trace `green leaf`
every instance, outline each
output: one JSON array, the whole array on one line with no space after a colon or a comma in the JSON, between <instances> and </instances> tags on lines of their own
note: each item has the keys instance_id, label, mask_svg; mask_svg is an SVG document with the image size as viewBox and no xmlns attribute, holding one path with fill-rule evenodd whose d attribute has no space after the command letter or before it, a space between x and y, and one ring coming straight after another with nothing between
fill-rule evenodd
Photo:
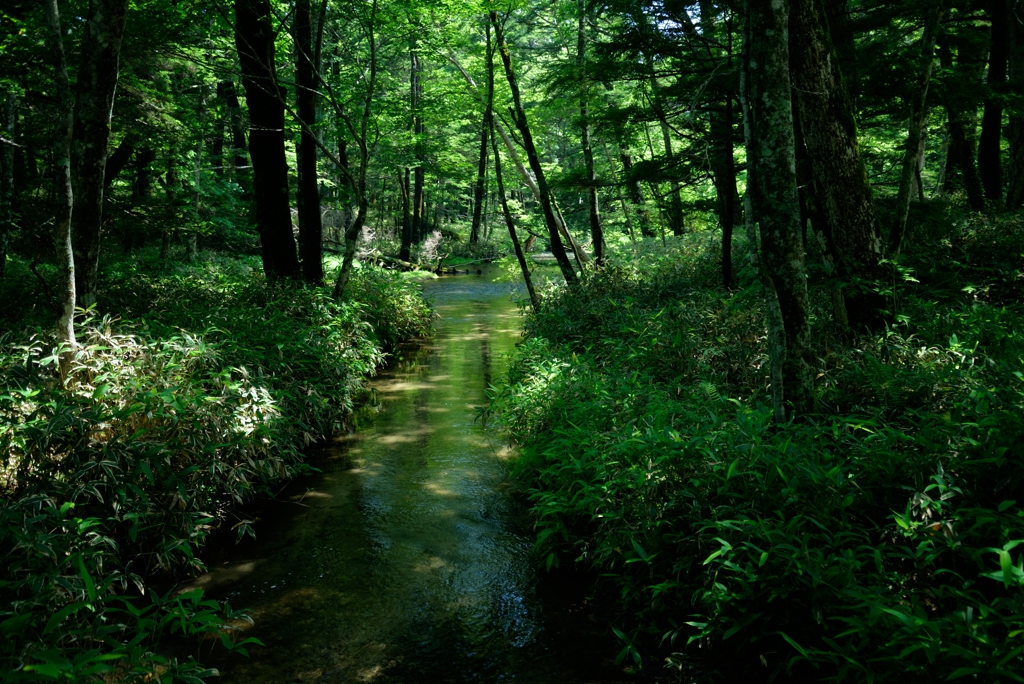
<instances>
[{"instance_id":1,"label":"green leaf","mask_svg":"<svg viewBox=\"0 0 1024 684\"><path fill-rule=\"evenodd\" d=\"M784 632L776 632L781 636L792 646L805 658L809 658L805 650L795 641Z\"/></svg>"},{"instance_id":2,"label":"green leaf","mask_svg":"<svg viewBox=\"0 0 1024 684\"><path fill-rule=\"evenodd\" d=\"M97 594L94 582L91 576L85 566L83 558L81 554L76 555L76 562L79 572L83 579L89 599L90 603L95 603Z\"/></svg>"}]
</instances>

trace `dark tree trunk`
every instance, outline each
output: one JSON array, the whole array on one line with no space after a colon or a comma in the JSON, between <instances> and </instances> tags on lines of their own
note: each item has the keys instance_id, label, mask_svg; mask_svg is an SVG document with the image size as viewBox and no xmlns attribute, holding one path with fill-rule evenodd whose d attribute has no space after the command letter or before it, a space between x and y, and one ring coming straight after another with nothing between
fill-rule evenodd
<instances>
[{"instance_id":1,"label":"dark tree trunk","mask_svg":"<svg viewBox=\"0 0 1024 684\"><path fill-rule=\"evenodd\" d=\"M978 153L978 170L987 200L1002 200L1002 173L1001 150L1003 106L999 98L1004 88L1007 74L1010 25L1011 21L1010 10L1011 0L991 0L991 27L987 81L991 94L985 102L981 125Z\"/></svg>"},{"instance_id":2,"label":"dark tree trunk","mask_svg":"<svg viewBox=\"0 0 1024 684\"><path fill-rule=\"evenodd\" d=\"M1006 199L1006 208L1012 210L1020 208L1024 202L1024 110L1018 106L1011 109L1009 120L1009 137L1010 149L1009 180ZM1024 92L1024 27L1020 20L1024 12L1019 11L1011 16L1010 27L1009 74L1011 92Z\"/></svg>"},{"instance_id":3,"label":"dark tree trunk","mask_svg":"<svg viewBox=\"0 0 1024 684\"><path fill-rule=\"evenodd\" d=\"M76 269L76 291L79 306L87 307L96 302L100 238L103 216L103 202L107 148L114 95L118 77L120 51L129 0L91 0L83 37L81 61L77 79L72 146L73 171L72 175L75 203L73 231Z\"/></svg>"},{"instance_id":4,"label":"dark tree trunk","mask_svg":"<svg viewBox=\"0 0 1024 684\"><path fill-rule=\"evenodd\" d=\"M260 236L264 271L269 278L298 276L300 270L291 223L288 184L288 173L284 141L284 97L275 80L274 35L271 24L269 0L235 0L235 39L250 116L250 134L249 147L253 169L257 224Z\"/></svg>"},{"instance_id":5,"label":"dark tree trunk","mask_svg":"<svg viewBox=\"0 0 1024 684\"><path fill-rule=\"evenodd\" d=\"M968 199L969 206L975 211L982 211L985 205L984 190L976 164L977 151L976 114L961 101L964 85L974 81L975 59L974 51L968 44L960 47L955 67L953 68L951 50L945 39L938 49L941 65L951 76L944 84L944 102L947 112L948 126L950 138L949 161L947 171L947 180L950 171L959 171Z\"/></svg>"},{"instance_id":6,"label":"dark tree trunk","mask_svg":"<svg viewBox=\"0 0 1024 684\"><path fill-rule=\"evenodd\" d=\"M539 197L549 234L552 252L567 283L574 284L578 278L566 253L559 234L559 224L552 206L550 191L530 129L522 103L518 82L511 61L511 57L497 13L492 11L489 16L495 32L497 47L500 52L507 80L513 95L514 107L514 123L521 134L523 146L526 152L530 166L536 178Z\"/></svg>"},{"instance_id":7,"label":"dark tree trunk","mask_svg":"<svg viewBox=\"0 0 1024 684\"><path fill-rule=\"evenodd\" d=\"M6 263L9 244L9 236L14 227L14 201L16 193L14 185L14 153L15 127L17 115L17 100L14 92L8 92L5 103L3 121L4 137L13 144L0 142L0 279L6 274Z\"/></svg>"},{"instance_id":8,"label":"dark tree trunk","mask_svg":"<svg viewBox=\"0 0 1024 684\"><path fill-rule=\"evenodd\" d=\"M74 108L63 47L62 32L57 0L46 0L47 36L47 48L53 61L59 118L55 131L53 152L55 163L54 183L56 200L55 236L59 282L59 299L60 311L57 327L57 341L69 350L76 346L74 327L74 312L76 304L76 284L71 225L74 201L70 158L74 119ZM61 373L65 378L70 369L71 353L67 351L61 355Z\"/></svg>"},{"instance_id":9,"label":"dark tree trunk","mask_svg":"<svg viewBox=\"0 0 1024 684\"><path fill-rule=\"evenodd\" d=\"M133 191L135 196L139 202L143 201L150 196L152 184L152 174L151 165L156 159L156 153L153 148L145 147L138 151L136 158L136 177Z\"/></svg>"},{"instance_id":10,"label":"dark tree trunk","mask_svg":"<svg viewBox=\"0 0 1024 684\"><path fill-rule=\"evenodd\" d=\"M668 211L669 224L674 236L684 235L685 230L681 194L681 187L678 181L672 180L670 184ZM676 161L672 145L671 132L666 119L663 118L660 123L668 168L670 175L678 173L675 167Z\"/></svg>"},{"instance_id":11,"label":"dark tree trunk","mask_svg":"<svg viewBox=\"0 0 1024 684\"><path fill-rule=\"evenodd\" d=\"M732 98L727 95L724 104L724 113L712 113L712 136L715 148L713 155L713 174L717 197L717 208L722 234L722 273L723 285L728 288L732 286L732 236L736 213L736 176L733 145L732 114Z\"/></svg>"},{"instance_id":12,"label":"dark tree trunk","mask_svg":"<svg viewBox=\"0 0 1024 684\"><path fill-rule=\"evenodd\" d=\"M595 261L598 265L602 265L604 260L604 243L599 208L599 201L591 138L589 110L589 94L590 86L586 69L586 24L587 0L578 0L578 22L577 65L580 72L581 85L580 98L580 116L581 140L586 176L590 227Z\"/></svg>"},{"instance_id":13,"label":"dark tree trunk","mask_svg":"<svg viewBox=\"0 0 1024 684\"><path fill-rule=\"evenodd\" d=\"M620 145L620 160L623 165L623 174L629 195L631 203L634 206L642 236L652 238L657 236L651 224L650 217L646 209L641 182L632 176L633 163L630 155L625 145Z\"/></svg>"},{"instance_id":14,"label":"dark tree trunk","mask_svg":"<svg viewBox=\"0 0 1024 684\"><path fill-rule=\"evenodd\" d=\"M422 88L420 80L421 65L418 51L415 44L410 52L411 58L410 81L411 105L413 120L413 132L415 137L414 148L416 163L413 174L412 232L414 240L418 243L423 240L426 230L426 219L424 211L424 184L425 180L424 171L423 136L425 132L420 111L422 94Z\"/></svg>"},{"instance_id":15,"label":"dark tree trunk","mask_svg":"<svg viewBox=\"0 0 1024 684\"><path fill-rule=\"evenodd\" d=\"M104 175L104 189L108 188L121 172L131 159L135 152L136 136L131 133L126 134L117 147L107 160Z\"/></svg>"},{"instance_id":16,"label":"dark tree trunk","mask_svg":"<svg viewBox=\"0 0 1024 684\"><path fill-rule=\"evenodd\" d=\"M474 187L474 193L473 216L470 235L470 243L474 245L478 242L483 209L488 153L488 137L492 135L493 119L493 100L489 93L485 106L480 138L480 150L476 183ZM485 29L487 48L490 55L491 47L490 26L486 24Z\"/></svg>"},{"instance_id":17,"label":"dark tree trunk","mask_svg":"<svg viewBox=\"0 0 1024 684\"><path fill-rule=\"evenodd\" d=\"M790 76L790 50L786 40L791 3L787 0L748 0L749 64L757 66L751 72L747 99L753 110L751 118L752 152L757 152L754 160L755 206L756 217L760 225L762 260L772 290L777 300L784 332L784 348L773 356L782 360L783 399L791 410L800 413L809 410L813 404L811 367L808 362L809 315L808 296L800 222L800 209L797 189L794 117Z\"/></svg>"},{"instance_id":18,"label":"dark tree trunk","mask_svg":"<svg viewBox=\"0 0 1024 684\"><path fill-rule=\"evenodd\" d=\"M247 181L249 175L246 168L248 165L245 127L240 104L234 82L229 80L220 82L218 86L218 95L223 98L229 114L232 142L232 171L236 174L235 178L243 188L243 191L247 192L248 182L242 183L243 179Z\"/></svg>"},{"instance_id":19,"label":"dark tree trunk","mask_svg":"<svg viewBox=\"0 0 1024 684\"><path fill-rule=\"evenodd\" d=\"M909 128L902 166L901 179L897 197L896 220L890 231L888 243L888 252L893 255L899 254L906 229L913 187L916 181L920 192L920 183L919 162L923 154L928 114L927 97L932 75L935 52L935 46L942 18L946 12L942 0L933 0L927 14L921 42L921 61L918 71L918 76L914 91L910 99Z\"/></svg>"},{"instance_id":20,"label":"dark tree trunk","mask_svg":"<svg viewBox=\"0 0 1024 684\"><path fill-rule=\"evenodd\" d=\"M168 154L167 163L167 168L165 180L165 193L167 204L176 212L175 208L177 201L177 187L179 183L177 172L177 150L172 147ZM165 260L169 258L170 254L170 244L171 232L167 227L161 233L161 243L159 255L159 260Z\"/></svg>"},{"instance_id":21,"label":"dark tree trunk","mask_svg":"<svg viewBox=\"0 0 1024 684\"><path fill-rule=\"evenodd\" d=\"M156 159L156 154L154 148L144 147L136 152L136 174L132 186L132 205L137 206L144 204L150 198L152 183L152 172L151 165ZM145 236L137 222L133 222L125 227L122 233L122 245L125 252L130 252L133 248L143 246Z\"/></svg>"},{"instance_id":22,"label":"dark tree trunk","mask_svg":"<svg viewBox=\"0 0 1024 684\"><path fill-rule=\"evenodd\" d=\"M411 173L409 168L405 168L403 173L400 174L399 181L402 197L402 233L399 259L409 261L411 257L411 247L413 239L413 229L410 190L410 179Z\"/></svg>"},{"instance_id":23,"label":"dark tree trunk","mask_svg":"<svg viewBox=\"0 0 1024 684\"><path fill-rule=\"evenodd\" d=\"M819 0L792 0L789 30L791 67L796 112L813 173L815 196L825 221L822 227L840 279L844 284L844 295L849 324L856 330L879 328L883 323L883 311L886 307L885 297L876 290L887 274L880 262L883 255L882 244L877 231L875 208L865 166L860 156L854 114L824 22Z\"/></svg>"},{"instance_id":24,"label":"dark tree trunk","mask_svg":"<svg viewBox=\"0 0 1024 684\"><path fill-rule=\"evenodd\" d=\"M321 284L324 276L322 258L322 228L317 171L317 144L312 129L316 126L318 77L317 66L313 62L314 53L311 0L296 0L294 25L297 60L297 94L298 116L303 123L298 146L298 178L297 197L299 236L299 249L304 280L314 284Z\"/></svg>"},{"instance_id":25,"label":"dark tree trunk","mask_svg":"<svg viewBox=\"0 0 1024 684\"><path fill-rule=\"evenodd\" d=\"M844 84L848 93L853 111L857 112L857 100L859 93L859 74L854 42L854 34L849 16L849 0L824 0L826 18L831 40L838 58Z\"/></svg>"}]
</instances>

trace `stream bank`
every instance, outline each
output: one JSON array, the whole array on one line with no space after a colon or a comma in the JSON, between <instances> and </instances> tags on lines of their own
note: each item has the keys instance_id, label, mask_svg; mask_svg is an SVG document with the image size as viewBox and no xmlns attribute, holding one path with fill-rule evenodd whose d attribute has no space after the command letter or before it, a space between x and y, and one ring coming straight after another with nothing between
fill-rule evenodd
<instances>
[{"instance_id":1,"label":"stream bank","mask_svg":"<svg viewBox=\"0 0 1024 684\"><path fill-rule=\"evenodd\" d=\"M569 574L538 580L532 551L533 535L510 491L505 460L508 455L499 434L476 419L477 409L486 403L485 389L505 372L506 357L520 338L520 318L508 285L494 281L499 269L488 266L483 274L426 280L423 288L439 314L433 338L401 346L390 366L373 383L375 401L361 412L358 429L325 445L318 474L295 481L278 498L258 511L257 540L243 542L220 558L207 556L210 569L196 584L252 614L254 625L246 634L260 639L267 647L250 649L251 657L217 661L225 682L327 681L410 682L612 682L624 677L606 658L617 649L599 620L591 619L584 584Z\"/></svg>"}]
</instances>

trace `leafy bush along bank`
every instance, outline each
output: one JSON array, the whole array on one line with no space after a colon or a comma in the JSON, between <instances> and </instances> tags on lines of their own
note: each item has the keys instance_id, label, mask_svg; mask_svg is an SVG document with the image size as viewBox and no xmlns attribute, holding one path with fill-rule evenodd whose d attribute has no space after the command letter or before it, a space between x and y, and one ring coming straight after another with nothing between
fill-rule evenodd
<instances>
[{"instance_id":1,"label":"leafy bush along bank","mask_svg":"<svg viewBox=\"0 0 1024 684\"><path fill-rule=\"evenodd\" d=\"M977 674L980 681L1024 681L1024 343L1020 303L964 296L964 287L908 285L901 308L910 321L876 339L860 339L854 347L832 340L822 323L815 334L820 414L779 426L771 421L760 296L753 288L730 295L707 284L714 256L679 250L670 258L607 268L573 291L550 292L543 310L528 321L528 336L492 405L522 448L516 471L529 493L546 564L579 562L596 569L623 609L616 630L623 642L622 658L664 657L689 680L739 681L805 676L816 681L939 681ZM975 279L968 292L1010 290L983 258L987 240L1009 240L1022 234L1016 223L990 232L966 224L932 248L960 251L961 277Z\"/></svg>"},{"instance_id":2,"label":"leafy bush along bank","mask_svg":"<svg viewBox=\"0 0 1024 684\"><path fill-rule=\"evenodd\" d=\"M0 542L5 570L0 586L0 626L4 671L14 678L95 677L110 669L127 678L157 669L168 679L203 676L196 661L177 662L153 654L156 645L166 633L220 633L231 610L194 594L138 600L146 578L158 573L188 573L201 566L193 553L212 529L227 525L251 533L248 522L231 519L230 510L278 480L303 472L303 448L342 427L365 390L364 381L383 360L383 347L428 331L430 314L414 286L387 272L366 268L357 272L350 300L338 305L322 289L268 284L241 262L228 260L146 276L148 265L131 262L113 266L106 308L141 317L131 320L92 317L81 326L74 370L66 389L55 375L52 339L40 333L21 343L7 335L0 350L0 447L6 455L0 513Z\"/></svg>"}]
</instances>

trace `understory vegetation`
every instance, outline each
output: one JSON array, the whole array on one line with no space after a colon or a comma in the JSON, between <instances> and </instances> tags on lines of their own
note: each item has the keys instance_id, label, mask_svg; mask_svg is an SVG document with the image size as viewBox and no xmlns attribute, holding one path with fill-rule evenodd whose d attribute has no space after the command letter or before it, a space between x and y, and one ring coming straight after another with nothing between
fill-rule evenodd
<instances>
[{"instance_id":1,"label":"understory vegetation","mask_svg":"<svg viewBox=\"0 0 1024 684\"><path fill-rule=\"evenodd\" d=\"M168 263L147 252L106 265L100 307L106 315L83 314L70 375L62 383L52 331L32 325L35 312L20 302L43 301L25 262L12 260L3 286L5 333L0 342L0 449L4 454L0 514L0 553L7 569L0 584L0 626L4 677L16 679L198 681L211 674L193 657L171 657L165 649L168 638L202 636L242 650L250 640L235 640L228 626L245 617L196 591L178 595L151 589L203 569L196 552L216 529L253 535L253 522L237 515L240 505L256 496L273 494L273 484L308 470L303 451L311 443L342 429L367 390L364 383L396 342L428 332L431 314L415 285L398 274L371 267L356 269L348 298L338 303L326 289L292 282L267 283L256 259L209 254L190 264Z\"/></svg>"},{"instance_id":2,"label":"understory vegetation","mask_svg":"<svg viewBox=\"0 0 1024 684\"><path fill-rule=\"evenodd\" d=\"M622 661L650 667L662 659L684 681L746 681L804 679L815 681L1022 681L1024 657L1024 515L1019 505L1024 479L1024 350L1021 301L1024 225L1017 214L968 214L943 200L921 208L915 248L897 270L898 308L884 331L850 340L833 332L827 283L812 270L815 411L779 424L773 417L760 283L749 266L738 274L738 288L726 291L715 281L719 253L700 233L677 240L672 249L622 251L605 269L590 271L579 286L548 290L542 309L527 319L527 336L491 406L521 449L514 471L531 501L542 562L548 566L579 564L601 575L595 591L613 605Z\"/></svg>"}]
</instances>

